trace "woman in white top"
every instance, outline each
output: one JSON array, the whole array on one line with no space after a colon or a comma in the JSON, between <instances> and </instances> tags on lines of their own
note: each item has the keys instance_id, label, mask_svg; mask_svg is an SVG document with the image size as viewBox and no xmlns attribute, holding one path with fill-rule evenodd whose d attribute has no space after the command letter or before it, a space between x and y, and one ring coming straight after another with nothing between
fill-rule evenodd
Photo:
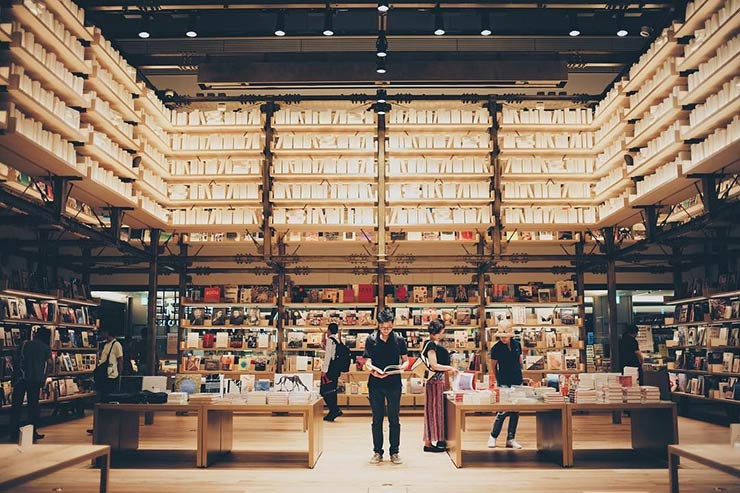
<instances>
[{"instance_id":1,"label":"woman in white top","mask_svg":"<svg viewBox=\"0 0 740 493\"><path fill-rule=\"evenodd\" d=\"M339 416L343 414L337 403L337 385L340 372L336 369L331 367L331 362L335 359L336 353L337 342L339 342L339 328L337 323L330 323L328 326L324 357L322 365L321 382L320 392L329 410L328 414L323 419L326 421L333 421Z\"/></svg>"}]
</instances>

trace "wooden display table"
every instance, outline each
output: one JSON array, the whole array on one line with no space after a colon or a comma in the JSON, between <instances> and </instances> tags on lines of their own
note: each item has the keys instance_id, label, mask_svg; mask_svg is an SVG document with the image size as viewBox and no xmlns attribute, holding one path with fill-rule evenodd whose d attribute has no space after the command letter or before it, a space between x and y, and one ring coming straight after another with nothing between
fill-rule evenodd
<instances>
[{"instance_id":1,"label":"wooden display table","mask_svg":"<svg viewBox=\"0 0 740 493\"><path fill-rule=\"evenodd\" d=\"M99 445L35 445L20 454L16 445L0 445L0 491L37 479L70 466L94 460L100 468L100 493L107 493L108 478L110 462L110 447Z\"/></svg>"},{"instance_id":2,"label":"wooden display table","mask_svg":"<svg viewBox=\"0 0 740 493\"><path fill-rule=\"evenodd\" d=\"M246 414L263 414L280 413L301 414L303 418L303 431L307 433L308 444L307 457L307 466L313 469L323 451L323 399L318 399L310 403L302 405L250 405L235 403L221 403L204 406L202 422L204 426L200 443L201 449L200 467L209 467L218 457L231 453L233 449L233 417L235 413ZM283 453L277 452L269 455L278 457ZM254 453L265 453L257 451Z\"/></svg>"},{"instance_id":3,"label":"wooden display table","mask_svg":"<svg viewBox=\"0 0 740 493\"><path fill-rule=\"evenodd\" d=\"M662 401L653 403L575 404L567 404L568 420L570 424L571 433L569 433L569 447L572 455L574 451L573 442L573 413L577 411L600 412L610 413L615 411L619 412L630 411L631 439L632 450L664 459L669 445L678 443L677 407L675 403Z\"/></svg>"},{"instance_id":4,"label":"wooden display table","mask_svg":"<svg viewBox=\"0 0 740 493\"><path fill-rule=\"evenodd\" d=\"M94 414L94 424L93 443L109 445L114 456L120 452L134 453L139 451L140 416L145 413L168 412L194 412L198 414L197 435L197 446L194 452L196 467L203 467L201 460L203 418L202 405L180 404L96 404ZM154 453L163 451L147 451L147 453Z\"/></svg>"},{"instance_id":5,"label":"wooden display table","mask_svg":"<svg viewBox=\"0 0 740 493\"><path fill-rule=\"evenodd\" d=\"M564 468L572 465L572 456L569 438L570 434L568 416L565 404L494 404L484 405L466 404L446 399L446 423L448 454L457 468L464 467L464 450L462 437L465 430L465 418L467 414L484 412L493 413L508 411L514 411L526 413L532 413L536 414L537 439L537 451L553 454L559 457L559 461Z\"/></svg>"},{"instance_id":6,"label":"wooden display table","mask_svg":"<svg viewBox=\"0 0 740 493\"><path fill-rule=\"evenodd\" d=\"M700 444L696 445L668 445L668 452L670 493L679 493L678 469L679 457L683 457L711 468L713 468L736 477L740 477L740 449L731 447L730 445Z\"/></svg>"}]
</instances>

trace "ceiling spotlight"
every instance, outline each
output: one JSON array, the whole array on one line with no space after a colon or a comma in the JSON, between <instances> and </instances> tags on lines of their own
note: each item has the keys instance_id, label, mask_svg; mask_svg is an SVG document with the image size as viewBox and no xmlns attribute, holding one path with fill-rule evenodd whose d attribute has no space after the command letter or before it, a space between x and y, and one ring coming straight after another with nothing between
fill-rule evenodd
<instances>
[{"instance_id":1,"label":"ceiling spotlight","mask_svg":"<svg viewBox=\"0 0 740 493\"><path fill-rule=\"evenodd\" d=\"M333 12L327 3L325 11L324 20L324 24L323 35L328 36L334 36L333 23Z\"/></svg>"},{"instance_id":2,"label":"ceiling spotlight","mask_svg":"<svg viewBox=\"0 0 740 493\"><path fill-rule=\"evenodd\" d=\"M389 8L389 2L386 0L382 0L378 2L377 10L382 13L384 13L388 12Z\"/></svg>"},{"instance_id":3,"label":"ceiling spotlight","mask_svg":"<svg viewBox=\"0 0 740 493\"><path fill-rule=\"evenodd\" d=\"M492 32L490 25L490 17L488 11L483 11L481 14L481 29L480 34L483 36L491 36Z\"/></svg>"},{"instance_id":4,"label":"ceiling spotlight","mask_svg":"<svg viewBox=\"0 0 740 493\"><path fill-rule=\"evenodd\" d=\"M386 57L388 49L388 42L384 31L380 31L380 32L376 41L376 55L379 57Z\"/></svg>"},{"instance_id":5,"label":"ceiling spotlight","mask_svg":"<svg viewBox=\"0 0 740 493\"><path fill-rule=\"evenodd\" d=\"M628 34L628 30L627 30L625 25L624 24L624 20L623 16L616 16L615 18L617 30L616 31L616 35L619 37L626 37Z\"/></svg>"},{"instance_id":6,"label":"ceiling spotlight","mask_svg":"<svg viewBox=\"0 0 740 493\"><path fill-rule=\"evenodd\" d=\"M574 37L578 37L581 33L581 31L579 26L578 19L577 15L573 15L569 16L569 36Z\"/></svg>"},{"instance_id":7,"label":"ceiling spotlight","mask_svg":"<svg viewBox=\"0 0 740 493\"><path fill-rule=\"evenodd\" d=\"M187 37L194 38L198 36L197 27L197 18L195 14L191 14L189 17L189 21L188 28L185 34L186 34Z\"/></svg>"},{"instance_id":8,"label":"ceiling spotlight","mask_svg":"<svg viewBox=\"0 0 740 493\"><path fill-rule=\"evenodd\" d=\"M386 103L387 101L387 94L386 90L382 89L378 89L380 90L377 90L377 102L380 103Z\"/></svg>"},{"instance_id":9,"label":"ceiling spotlight","mask_svg":"<svg viewBox=\"0 0 740 493\"><path fill-rule=\"evenodd\" d=\"M376 62L376 72L379 74L384 74L387 72L385 64L385 58L381 57L377 57Z\"/></svg>"},{"instance_id":10,"label":"ceiling spotlight","mask_svg":"<svg viewBox=\"0 0 740 493\"><path fill-rule=\"evenodd\" d=\"M622 28L619 28L616 33L618 37L625 37L628 35L628 31L626 29Z\"/></svg>"},{"instance_id":11,"label":"ceiling spotlight","mask_svg":"<svg viewBox=\"0 0 740 493\"><path fill-rule=\"evenodd\" d=\"M285 12L281 10L282 11L278 11L276 19L276 23L274 32L275 36L281 37L286 35L285 26Z\"/></svg>"},{"instance_id":12,"label":"ceiling spotlight","mask_svg":"<svg viewBox=\"0 0 740 493\"><path fill-rule=\"evenodd\" d=\"M434 10L435 14L435 24L434 35L441 36L445 34L444 21L440 4L437 4Z\"/></svg>"},{"instance_id":13,"label":"ceiling spotlight","mask_svg":"<svg viewBox=\"0 0 740 493\"><path fill-rule=\"evenodd\" d=\"M653 32L653 31L652 27L645 25L646 26L641 26L640 31L639 33L641 37L647 38L651 36Z\"/></svg>"},{"instance_id":14,"label":"ceiling spotlight","mask_svg":"<svg viewBox=\"0 0 740 493\"><path fill-rule=\"evenodd\" d=\"M150 37L150 21L149 16L146 14L142 16L140 29L138 33L138 36L143 39L146 39Z\"/></svg>"}]
</instances>

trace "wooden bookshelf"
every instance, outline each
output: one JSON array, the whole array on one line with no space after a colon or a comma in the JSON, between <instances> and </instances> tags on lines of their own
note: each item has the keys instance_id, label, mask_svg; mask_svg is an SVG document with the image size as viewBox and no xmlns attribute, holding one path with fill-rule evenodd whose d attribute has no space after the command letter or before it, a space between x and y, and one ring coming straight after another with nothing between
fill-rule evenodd
<instances>
[{"instance_id":1,"label":"wooden bookshelf","mask_svg":"<svg viewBox=\"0 0 740 493\"><path fill-rule=\"evenodd\" d=\"M625 196L620 208L607 215L603 216L600 215L599 220L596 224L595 227L599 228L605 226L612 226L622 224L626 222L632 218L640 215L640 211L633 209L629 206L629 199Z\"/></svg>"},{"instance_id":2,"label":"wooden bookshelf","mask_svg":"<svg viewBox=\"0 0 740 493\"><path fill-rule=\"evenodd\" d=\"M135 131L160 152L165 155L170 154L171 150L169 142L164 141L162 137L151 128L149 121L155 119L147 114L142 116L139 124L135 127Z\"/></svg>"},{"instance_id":3,"label":"wooden bookshelf","mask_svg":"<svg viewBox=\"0 0 740 493\"><path fill-rule=\"evenodd\" d=\"M158 160L155 159L146 152L142 150L139 150L138 154L142 159L141 163L144 164L147 169L158 175L169 183L172 177L168 169L163 167ZM164 165L168 164L166 161ZM190 181L186 182L190 184Z\"/></svg>"},{"instance_id":4,"label":"wooden bookshelf","mask_svg":"<svg viewBox=\"0 0 740 493\"><path fill-rule=\"evenodd\" d=\"M638 119L653 105L662 101L669 92L676 86L686 87L687 78L682 76L677 71L673 66L671 74L652 88L635 106L630 108L625 117L628 120Z\"/></svg>"},{"instance_id":5,"label":"wooden bookshelf","mask_svg":"<svg viewBox=\"0 0 740 493\"><path fill-rule=\"evenodd\" d=\"M372 149L273 149L272 152L275 156L296 157L339 157L362 156L370 156L374 155L376 151ZM261 150L251 151L255 154L261 154ZM447 151L447 154L454 154L454 152ZM317 177L314 174L314 179Z\"/></svg>"},{"instance_id":6,"label":"wooden bookshelf","mask_svg":"<svg viewBox=\"0 0 740 493\"><path fill-rule=\"evenodd\" d=\"M685 127L682 131L681 138L685 140L697 139L707 136L712 133L715 129L726 126L736 115L740 114L740 96L732 101L729 102L714 112L706 119L694 126Z\"/></svg>"},{"instance_id":7,"label":"wooden bookshelf","mask_svg":"<svg viewBox=\"0 0 740 493\"><path fill-rule=\"evenodd\" d=\"M168 231L169 230L182 233L187 232L207 233L208 232L220 233L231 232L249 232L256 233L261 231L261 226L258 224L176 224L172 223L167 226Z\"/></svg>"},{"instance_id":8,"label":"wooden bookshelf","mask_svg":"<svg viewBox=\"0 0 740 493\"><path fill-rule=\"evenodd\" d=\"M592 148L593 153L598 154L606 150L617 137L623 139L624 134L633 129L634 125L626 121L620 121L620 122L600 138L594 145L593 150Z\"/></svg>"},{"instance_id":9,"label":"wooden bookshelf","mask_svg":"<svg viewBox=\"0 0 740 493\"><path fill-rule=\"evenodd\" d=\"M638 91L641 87L657 69L661 67L669 57L676 57L683 54L683 46L677 43L673 33L669 33L667 41L645 62L641 70L632 78L625 82L624 91L628 93Z\"/></svg>"},{"instance_id":10,"label":"wooden bookshelf","mask_svg":"<svg viewBox=\"0 0 740 493\"><path fill-rule=\"evenodd\" d=\"M680 38L684 37L693 36L695 31L703 26L705 21L708 19L725 4L725 0L704 0L701 4L698 0L696 1L697 7L691 16L689 16L677 31L676 34L676 38Z\"/></svg>"},{"instance_id":11,"label":"wooden bookshelf","mask_svg":"<svg viewBox=\"0 0 740 493\"><path fill-rule=\"evenodd\" d=\"M590 182L599 175L582 173L504 173L503 179L506 181L522 182L541 181L549 179L555 180L559 182L578 181L586 181Z\"/></svg>"},{"instance_id":12,"label":"wooden bookshelf","mask_svg":"<svg viewBox=\"0 0 740 493\"><path fill-rule=\"evenodd\" d=\"M262 182L262 177L258 175L244 174L219 174L213 175L205 174L201 175L197 174L179 175L170 174L167 178L168 183L183 183L187 184L194 183L199 183L215 181L242 182ZM312 181L316 180L315 174ZM295 181L292 176L290 181Z\"/></svg>"},{"instance_id":13,"label":"wooden bookshelf","mask_svg":"<svg viewBox=\"0 0 740 493\"><path fill-rule=\"evenodd\" d=\"M628 111L629 101L624 90L624 82L620 81L615 84L616 87L620 93L605 106L594 112L594 116L591 125L592 128L599 128L611 118L616 110L624 115Z\"/></svg>"},{"instance_id":14,"label":"wooden bookshelf","mask_svg":"<svg viewBox=\"0 0 740 493\"><path fill-rule=\"evenodd\" d=\"M608 187L590 200L593 205L597 205L602 203L609 199L617 196L627 189L632 187L634 183L631 178L627 177L623 169L623 177L619 180Z\"/></svg>"},{"instance_id":15,"label":"wooden bookshelf","mask_svg":"<svg viewBox=\"0 0 740 493\"><path fill-rule=\"evenodd\" d=\"M44 2L46 6L66 27L68 31L82 41L91 41L92 37L90 33L85 27L83 23L73 12L69 10L66 4L61 0L45 0Z\"/></svg>"},{"instance_id":16,"label":"wooden bookshelf","mask_svg":"<svg viewBox=\"0 0 740 493\"><path fill-rule=\"evenodd\" d=\"M713 33L695 50L687 56L682 59L678 65L679 71L683 72L698 68L700 64L710 59L723 44L733 36L740 28L740 10L738 10L722 23L717 30Z\"/></svg>"},{"instance_id":17,"label":"wooden bookshelf","mask_svg":"<svg viewBox=\"0 0 740 493\"><path fill-rule=\"evenodd\" d=\"M713 72L708 76L693 90L685 94L684 98L680 101L682 105L688 105L700 103L705 101L707 97L719 91L724 83L729 80L740 72L740 52L735 55L728 62L721 65Z\"/></svg>"},{"instance_id":18,"label":"wooden bookshelf","mask_svg":"<svg viewBox=\"0 0 740 493\"><path fill-rule=\"evenodd\" d=\"M655 205L659 204L663 205L679 203L697 193L694 187L696 180L678 176L678 177L663 183L643 194L639 195L634 195L630 197L630 205L634 207ZM681 169L679 166L679 175Z\"/></svg>"},{"instance_id":19,"label":"wooden bookshelf","mask_svg":"<svg viewBox=\"0 0 740 493\"><path fill-rule=\"evenodd\" d=\"M520 123L516 124L504 123L500 123L502 131L511 132L539 132L552 133L575 132L580 132L594 130L596 127L592 124L532 124ZM490 128L490 125L485 126ZM487 131L487 128L482 129Z\"/></svg>"},{"instance_id":20,"label":"wooden bookshelf","mask_svg":"<svg viewBox=\"0 0 740 493\"><path fill-rule=\"evenodd\" d=\"M87 89L95 91L97 95L106 100L114 109L120 113L125 122L138 123L139 119L139 115L135 112L133 108L124 101L115 90L111 89L98 75L99 66L93 66L93 70L90 76L85 80L85 85Z\"/></svg>"},{"instance_id":21,"label":"wooden bookshelf","mask_svg":"<svg viewBox=\"0 0 740 493\"><path fill-rule=\"evenodd\" d=\"M290 231L313 232L321 231L340 232L349 232L372 231L377 228L377 224L328 224L324 223L320 224L278 224L272 223L271 226L277 230L284 231L290 230ZM260 228L256 224L255 227Z\"/></svg>"},{"instance_id":22,"label":"wooden bookshelf","mask_svg":"<svg viewBox=\"0 0 740 493\"><path fill-rule=\"evenodd\" d=\"M690 146L683 143L679 131L675 131L674 137L679 141L671 144L661 150L633 168L628 174L630 178L638 176L643 176L652 172L661 166L669 163L673 161L677 155L683 151L690 150Z\"/></svg>"},{"instance_id":23,"label":"wooden bookshelf","mask_svg":"<svg viewBox=\"0 0 740 493\"><path fill-rule=\"evenodd\" d=\"M11 117L6 130L4 134L0 135L0 160L21 172L33 176L45 176L50 173L55 175L73 177L85 177L81 171L46 149L38 145L35 141L16 131L16 119Z\"/></svg>"},{"instance_id":24,"label":"wooden bookshelf","mask_svg":"<svg viewBox=\"0 0 740 493\"><path fill-rule=\"evenodd\" d=\"M164 191L159 189L145 180L140 176L134 183L134 188L146 193L149 197L157 202L162 206L166 207L179 202L177 201L172 201L167 194L166 188ZM180 202L184 203L187 201L182 201Z\"/></svg>"},{"instance_id":25,"label":"wooden bookshelf","mask_svg":"<svg viewBox=\"0 0 740 493\"><path fill-rule=\"evenodd\" d=\"M390 182L394 182L399 181L403 182L416 181L433 181L443 179L448 179L455 182L462 181L471 181L490 180L492 177L492 172L488 173L461 173L457 174L449 173L421 174L392 174L386 171L386 179ZM372 180L375 176L369 176L368 179Z\"/></svg>"},{"instance_id":26,"label":"wooden bookshelf","mask_svg":"<svg viewBox=\"0 0 740 493\"><path fill-rule=\"evenodd\" d=\"M401 124L395 123L388 123L387 128L389 132L427 132L440 133L463 132L474 133L488 132L491 126L491 123L479 123L475 124L471 123L462 124L452 123L448 124L430 123L432 124L407 123ZM375 126L371 127L374 131Z\"/></svg>"},{"instance_id":27,"label":"wooden bookshelf","mask_svg":"<svg viewBox=\"0 0 740 493\"><path fill-rule=\"evenodd\" d=\"M91 206L136 207L136 201L134 197L124 195L102 183L92 178L92 172L88 167L86 179L76 182L72 194L79 197L86 203Z\"/></svg>"},{"instance_id":28,"label":"wooden bookshelf","mask_svg":"<svg viewBox=\"0 0 740 493\"><path fill-rule=\"evenodd\" d=\"M126 211L126 215L127 221L132 221L140 225L147 227L154 227L166 230L170 230L174 229L172 225L164 221L159 217L146 210L139 203L137 207L130 211Z\"/></svg>"},{"instance_id":29,"label":"wooden bookshelf","mask_svg":"<svg viewBox=\"0 0 740 493\"><path fill-rule=\"evenodd\" d=\"M672 396L701 400L715 402L721 402L734 405L740 405L740 400L726 399L721 399L711 398L700 395L693 394L684 392L678 392L674 391L671 392Z\"/></svg>"},{"instance_id":30,"label":"wooden bookshelf","mask_svg":"<svg viewBox=\"0 0 740 493\"><path fill-rule=\"evenodd\" d=\"M535 148L524 149L518 148L501 148L500 151L502 155L509 156L586 156L590 157L596 154L594 150L590 148L547 148L549 149ZM490 153L492 151L488 150L486 152ZM458 154L456 151L454 154Z\"/></svg>"},{"instance_id":31,"label":"wooden bookshelf","mask_svg":"<svg viewBox=\"0 0 740 493\"><path fill-rule=\"evenodd\" d=\"M705 370L697 370L675 369L667 369L667 372L672 373L680 373L692 375L714 376L719 377L740 377L740 373L726 372L712 372Z\"/></svg>"},{"instance_id":32,"label":"wooden bookshelf","mask_svg":"<svg viewBox=\"0 0 740 493\"><path fill-rule=\"evenodd\" d=\"M391 207L397 207L419 205L425 207L456 207L487 205L494 201L494 197L486 197L484 198L462 198L458 199L452 198L426 198L404 199L387 199L386 202L389 203Z\"/></svg>"},{"instance_id":33,"label":"wooden bookshelf","mask_svg":"<svg viewBox=\"0 0 740 493\"><path fill-rule=\"evenodd\" d=\"M87 140L84 145L77 148L79 153L90 157L98 162L100 166L113 172L120 177L134 180L138 179L138 170L120 161L114 156L110 155L108 152L94 144L92 135L89 135Z\"/></svg>"},{"instance_id":34,"label":"wooden bookshelf","mask_svg":"<svg viewBox=\"0 0 740 493\"><path fill-rule=\"evenodd\" d=\"M372 206L376 205L378 201L375 199L338 199L340 198L333 199L329 198L323 199L314 198L302 199L271 199L270 201L273 205L283 207L302 207L306 206L319 207L340 207L345 206L349 207L360 206ZM253 199L257 206L262 202L258 199Z\"/></svg>"},{"instance_id":35,"label":"wooden bookshelf","mask_svg":"<svg viewBox=\"0 0 740 493\"><path fill-rule=\"evenodd\" d=\"M104 47L105 40L99 28L92 27L87 28L91 36L90 46L86 48L86 57L96 60L105 70L111 74L116 81L124 86L127 91L134 95L138 95L140 91L139 87L136 82L135 78L132 78Z\"/></svg>"},{"instance_id":36,"label":"wooden bookshelf","mask_svg":"<svg viewBox=\"0 0 740 493\"><path fill-rule=\"evenodd\" d=\"M234 149L212 150L197 150L173 150L169 152L169 158L176 159L187 159L194 158L198 159L217 158L252 157L262 157L262 149Z\"/></svg>"},{"instance_id":37,"label":"wooden bookshelf","mask_svg":"<svg viewBox=\"0 0 740 493\"><path fill-rule=\"evenodd\" d=\"M356 174L358 175L342 174L319 174L300 174L278 173L273 173L272 177L277 180L284 180L292 182L313 182L325 180L331 182L354 182L358 181L365 182L372 182L376 179L376 175ZM232 174L227 176L231 178ZM249 177L254 175L245 175Z\"/></svg>"},{"instance_id":38,"label":"wooden bookshelf","mask_svg":"<svg viewBox=\"0 0 740 493\"><path fill-rule=\"evenodd\" d=\"M138 112L143 114L139 116L149 116L166 132L173 132L173 127L169 119L161 112L159 107L147 97L147 92L153 91L142 82L138 84L139 88L139 97L134 99L134 109Z\"/></svg>"},{"instance_id":39,"label":"wooden bookshelf","mask_svg":"<svg viewBox=\"0 0 740 493\"><path fill-rule=\"evenodd\" d=\"M683 116L689 112L684 110L678 102L674 102L670 110L658 116L652 124L641 132L636 134L628 139L625 148L630 149L641 148L646 146L648 142L659 136L666 128L678 120L688 120Z\"/></svg>"},{"instance_id":40,"label":"wooden bookshelf","mask_svg":"<svg viewBox=\"0 0 740 493\"><path fill-rule=\"evenodd\" d=\"M684 167L684 173L698 174L713 173L722 170L729 172L737 172L740 168L740 138L727 146L706 157L697 163Z\"/></svg>"},{"instance_id":41,"label":"wooden bookshelf","mask_svg":"<svg viewBox=\"0 0 740 493\"><path fill-rule=\"evenodd\" d=\"M112 123L110 119L97 110L97 101L93 99L86 111L82 113L82 119L90 124L97 130L105 134L114 142L119 145L122 149L127 150L134 151L138 149L138 145L133 138L127 135Z\"/></svg>"},{"instance_id":42,"label":"wooden bookshelf","mask_svg":"<svg viewBox=\"0 0 740 493\"><path fill-rule=\"evenodd\" d=\"M260 125L226 124L217 124L212 125L173 125L170 132L175 133L189 134L202 133L214 134L233 133L245 134L252 133L261 133L263 129ZM275 130L279 130L277 127Z\"/></svg>"},{"instance_id":43,"label":"wooden bookshelf","mask_svg":"<svg viewBox=\"0 0 740 493\"><path fill-rule=\"evenodd\" d=\"M399 231L404 232L409 232L442 231L446 232L461 231L483 231L493 226L493 218L491 223L465 223L461 224L449 223L406 224L392 224L388 223L387 227L389 231L395 232Z\"/></svg>"}]
</instances>

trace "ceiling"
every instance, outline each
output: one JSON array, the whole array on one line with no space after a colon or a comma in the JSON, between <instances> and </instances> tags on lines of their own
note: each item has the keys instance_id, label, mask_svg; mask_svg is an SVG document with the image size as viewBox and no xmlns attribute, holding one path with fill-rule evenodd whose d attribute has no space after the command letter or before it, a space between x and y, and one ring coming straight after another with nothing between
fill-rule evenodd
<instances>
[{"instance_id":1,"label":"ceiling","mask_svg":"<svg viewBox=\"0 0 740 493\"><path fill-rule=\"evenodd\" d=\"M127 2L104 0L82 0L88 22L100 27L106 35L156 88L189 95L208 90L227 91L232 88L206 80L212 66L233 67L230 83L248 80L253 66L268 67L270 82L236 87L232 90L246 94L284 93L287 89L299 87L302 93L326 91L327 84L308 86L295 83L302 75L290 74L299 63L320 72L325 66L370 84L395 84L411 63L425 62L447 76L436 88L419 88L424 92L463 93L482 86L469 83L469 74L491 66L529 66L558 61L564 75L559 83L535 84L529 88L515 84L517 70L499 75L495 82L484 86L487 93L523 93L547 90L571 94L599 94L636 59L669 22L682 17L686 2L679 0L645 3L619 1L591 2L576 0L541 3L449 0L444 2L391 1L388 13L380 14L375 0L357 0L348 2L286 1L275 0L222 2L188 0ZM381 28L388 35L387 75L376 75L376 39ZM433 34L440 15L446 32L441 37ZM322 35L329 12L334 36ZM285 37L273 34L279 22L284 22ZM581 33L577 38L568 35L575 22ZM480 35L483 24L490 24L491 36ZM137 37L143 27L151 34L147 40ZM192 27L199 34L194 38L186 37L185 32ZM289 83L274 83L275 74L286 78ZM618 26L627 30L628 36L617 37ZM360 87L356 80L347 87Z\"/></svg>"}]
</instances>

